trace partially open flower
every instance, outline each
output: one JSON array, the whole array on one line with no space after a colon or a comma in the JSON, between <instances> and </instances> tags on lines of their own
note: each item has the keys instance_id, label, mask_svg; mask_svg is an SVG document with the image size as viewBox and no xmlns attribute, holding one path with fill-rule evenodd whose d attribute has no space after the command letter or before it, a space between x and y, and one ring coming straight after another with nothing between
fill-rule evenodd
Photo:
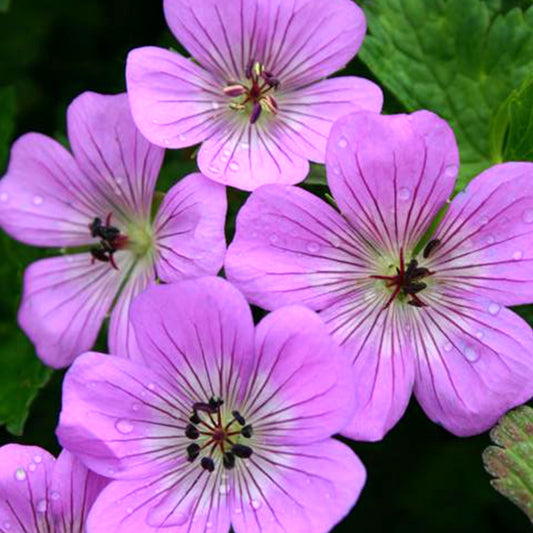
<instances>
[{"instance_id":1,"label":"partially open flower","mask_svg":"<svg viewBox=\"0 0 533 533\"><path fill-rule=\"evenodd\" d=\"M110 352L136 358L137 347L128 316L131 299L156 278L171 281L219 272L225 252L224 224L226 209L225 189L197 173L186 177L169 191L154 217L152 211L155 186L165 151L145 140L134 126L126 95L103 95L84 93L71 104L68 111L68 133L74 157L57 142L43 135L32 133L23 136L14 143L7 173L0 183L0 226L13 237L26 243L41 246L64 248L64 256L37 261L25 273L23 297L18 322L34 343L38 354L43 361L54 367L68 366L79 353L92 348L105 316L112 308L109 335Z\"/></svg>"}]
</instances>

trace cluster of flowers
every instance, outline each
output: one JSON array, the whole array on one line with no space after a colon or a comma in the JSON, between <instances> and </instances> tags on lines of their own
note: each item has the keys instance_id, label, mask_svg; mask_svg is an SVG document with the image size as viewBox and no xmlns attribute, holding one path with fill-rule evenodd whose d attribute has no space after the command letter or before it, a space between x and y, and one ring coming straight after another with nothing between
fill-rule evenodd
<instances>
[{"instance_id":1,"label":"cluster of flowers","mask_svg":"<svg viewBox=\"0 0 533 533\"><path fill-rule=\"evenodd\" d=\"M366 28L362 11L350 0L165 0L165 13L172 31L197 61L155 47L132 50L127 63L128 94L109 96L85 92L68 109L68 133L72 154L49 137L29 133L14 143L7 175L0 181L0 226L25 244L62 248L62 256L37 261L26 271L19 322L44 362L56 368L72 365L65 377L58 436L64 450L57 461L43 450L11 444L0 449L0 533L229 532L326 532L352 508L365 482L365 469L350 448L331 437L336 433L359 440L380 440L403 414L413 391L429 417L457 435L472 435L488 429L503 412L533 396L533 335L530 326L504 306L533 302L533 163L500 164L481 174L449 203L459 169L458 147L449 125L429 111L384 117L381 91L373 83L352 76L323 80L348 62L360 47ZM160 201L154 190L165 149L199 144L199 172L181 179ZM227 250L224 232L226 201L225 184L253 191L237 218L236 236ZM335 207L294 185L307 176L310 160L325 164ZM112 356L89 352L109 311L108 345ZM249 302L272 312L254 327ZM216 276L223 265L228 281Z\"/></svg>"}]
</instances>

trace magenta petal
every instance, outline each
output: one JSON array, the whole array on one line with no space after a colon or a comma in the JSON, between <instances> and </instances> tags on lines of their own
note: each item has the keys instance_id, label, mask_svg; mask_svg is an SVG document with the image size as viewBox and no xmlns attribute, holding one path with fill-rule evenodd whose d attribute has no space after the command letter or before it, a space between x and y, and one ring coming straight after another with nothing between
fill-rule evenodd
<instances>
[{"instance_id":1,"label":"magenta petal","mask_svg":"<svg viewBox=\"0 0 533 533\"><path fill-rule=\"evenodd\" d=\"M176 53L156 47L146 47L132 50L128 57L126 73L129 99L135 121L144 136L156 145L172 148L180 148L197 144L210 136L221 120L230 112L223 91L224 84L216 81L210 73Z\"/></svg>"},{"instance_id":2,"label":"magenta petal","mask_svg":"<svg viewBox=\"0 0 533 533\"><path fill-rule=\"evenodd\" d=\"M253 323L250 309L243 296L231 285L220 278L208 277L161 286L151 287L141 294L133 304L131 315L137 339L147 365L176 381L176 389L182 397L189 399L188 404L207 401L213 396L228 397L228 393L249 370L249 362L253 349Z\"/></svg>"},{"instance_id":3,"label":"magenta petal","mask_svg":"<svg viewBox=\"0 0 533 533\"><path fill-rule=\"evenodd\" d=\"M354 439L375 441L381 439L398 421L406 410L412 391L414 380L414 352L407 336L409 325L407 315L403 309L393 306L384 310L385 301L378 298L360 298L354 299L349 297L324 310L321 314L334 338L340 343L349 359L353 362L357 403L357 407L351 421L341 433Z\"/></svg>"},{"instance_id":4,"label":"magenta petal","mask_svg":"<svg viewBox=\"0 0 533 533\"><path fill-rule=\"evenodd\" d=\"M301 303L319 311L332 304L340 298L354 291L357 280L368 275L371 268L364 243L360 243L352 227L330 206L315 196L299 188L271 185L262 187L253 193L239 212L235 237L228 250L225 267L228 279L242 290L250 301L267 309L274 309L286 304Z\"/></svg>"},{"instance_id":5,"label":"magenta petal","mask_svg":"<svg viewBox=\"0 0 533 533\"><path fill-rule=\"evenodd\" d=\"M52 509L49 503L49 486L54 465L54 458L47 452L37 447L24 446L13 444L9 444L0 448L0 531L10 533L37 533L41 531L49 531L47 524L53 523Z\"/></svg>"},{"instance_id":6,"label":"magenta petal","mask_svg":"<svg viewBox=\"0 0 533 533\"><path fill-rule=\"evenodd\" d=\"M357 111L365 111L380 112L383 102L383 95L381 89L375 84L362 78L352 77L341 77L333 79L324 80L304 88L275 95L280 109L276 119L280 125L279 133L284 142L296 153L306 158L319 163L325 163L326 146L330 131L334 122L341 117Z\"/></svg>"},{"instance_id":7,"label":"magenta petal","mask_svg":"<svg viewBox=\"0 0 533 533\"><path fill-rule=\"evenodd\" d=\"M85 197L82 186L84 178L74 159L58 142L39 134L30 133L17 140L13 146L8 171L0 183L0 226L13 237L26 243L43 246L75 246L88 244L92 241L87 225L94 216L95 200Z\"/></svg>"},{"instance_id":8,"label":"magenta petal","mask_svg":"<svg viewBox=\"0 0 533 533\"><path fill-rule=\"evenodd\" d=\"M213 180L244 190L253 190L267 183L295 184L305 179L309 171L309 162L304 158L295 154L283 141L277 134L275 127L270 127L270 122L258 122L252 125L238 116L233 116L225 128L220 130L212 137L202 144L198 156L198 165L203 174Z\"/></svg>"},{"instance_id":9,"label":"magenta petal","mask_svg":"<svg viewBox=\"0 0 533 533\"><path fill-rule=\"evenodd\" d=\"M94 198L99 204L99 211L92 214L103 216L111 212L126 221L132 218L149 218L154 189L162 162L164 151L148 142L137 129L133 121L126 94L112 95L104 95L86 92L72 102L68 110L68 133L74 155L85 175L84 181L89 183Z\"/></svg>"},{"instance_id":10,"label":"magenta petal","mask_svg":"<svg viewBox=\"0 0 533 533\"><path fill-rule=\"evenodd\" d=\"M459 159L457 145L452 131L445 121L426 111L422 111L409 115L384 116L365 112L355 113L339 120L332 128L327 149L327 168L329 185L340 209L367 238L385 250L396 251L401 247L408 249L414 247L427 229L431 221L448 199L453 189L458 170Z\"/></svg>"},{"instance_id":11,"label":"magenta petal","mask_svg":"<svg viewBox=\"0 0 533 533\"><path fill-rule=\"evenodd\" d=\"M179 182L167 193L159 210L154 226L154 230L158 251L156 262L156 269L159 277L166 282L178 281L185 278L207 275L216 275L222 266L226 249L224 228L227 205L226 192L224 187L209 180L200 174L192 174Z\"/></svg>"},{"instance_id":12,"label":"magenta petal","mask_svg":"<svg viewBox=\"0 0 533 533\"><path fill-rule=\"evenodd\" d=\"M454 294L446 294L439 298L420 318L419 324L414 332L416 349L418 353L416 373L415 394L421 405L430 418L455 434L465 436L480 433L490 428L508 410L529 400L533 395L533 332L528 324L512 312L489 300Z\"/></svg>"},{"instance_id":13,"label":"magenta petal","mask_svg":"<svg viewBox=\"0 0 533 533\"><path fill-rule=\"evenodd\" d=\"M314 312L304 307L291 306L272 312L257 326L256 343L256 358L248 386L247 400L242 407L257 434L264 433L268 443L273 446L298 445L323 439L341 430L353 414L355 405L352 369L349 361L330 337L324 324ZM273 427L283 428L282 434L269 435L268 430Z\"/></svg>"},{"instance_id":14,"label":"magenta petal","mask_svg":"<svg viewBox=\"0 0 533 533\"><path fill-rule=\"evenodd\" d=\"M47 364L56 368L68 366L76 356L92 347L95 341L103 321L115 297L128 266L129 254L120 253L115 256L121 270L117 272L107 263L92 263L89 253L40 260L30 265L25 274L22 301L18 316L19 324L35 345L38 356Z\"/></svg>"},{"instance_id":15,"label":"magenta petal","mask_svg":"<svg viewBox=\"0 0 533 533\"><path fill-rule=\"evenodd\" d=\"M174 385L146 367L122 358L93 353L87 353L77 358L65 378L63 390L63 405L57 434L62 445L72 452L92 470L109 478L136 478L154 475L175 465L183 457L167 451L178 443L183 432L183 422L179 420L188 414L183 412L174 391Z\"/></svg>"},{"instance_id":16,"label":"magenta petal","mask_svg":"<svg viewBox=\"0 0 533 533\"><path fill-rule=\"evenodd\" d=\"M86 518L91 507L98 496L107 483L107 480L90 471L68 451L63 450L55 462L49 495L55 519L60 524L68 524L72 526L68 533L85 531Z\"/></svg>"},{"instance_id":17,"label":"magenta petal","mask_svg":"<svg viewBox=\"0 0 533 533\"><path fill-rule=\"evenodd\" d=\"M286 448L285 452L275 456L276 470L267 462L259 462L263 470L255 469L243 473L243 486L234 503L232 515L232 524L236 533L274 533L289 532L322 533L331 530L350 510L357 500L365 482L366 476L365 469L355 454L345 445L332 439L316 443Z\"/></svg>"},{"instance_id":18,"label":"magenta petal","mask_svg":"<svg viewBox=\"0 0 533 533\"><path fill-rule=\"evenodd\" d=\"M465 192L456 196L435 234L443 242L432 255L430 267L438 272L438 278L475 293L495 300L504 305L526 304L533 302L533 163L507 163L492 167L471 182Z\"/></svg>"},{"instance_id":19,"label":"magenta petal","mask_svg":"<svg viewBox=\"0 0 533 533\"><path fill-rule=\"evenodd\" d=\"M120 295L113 308L110 319L108 333L108 344L110 353L116 355L128 358L134 361L142 362L144 360L140 352L133 327L130 318L130 309L133 299L145 289L155 278L154 268L150 259L143 258L138 260L129 275L127 282L123 287Z\"/></svg>"},{"instance_id":20,"label":"magenta petal","mask_svg":"<svg viewBox=\"0 0 533 533\"><path fill-rule=\"evenodd\" d=\"M225 496L219 492L216 480L206 474L198 476L197 470L185 478L177 471L153 479L134 482L114 481L106 488L93 507L88 520L88 530L92 533L158 533L165 530L174 533L228 533L230 528L228 509Z\"/></svg>"}]
</instances>

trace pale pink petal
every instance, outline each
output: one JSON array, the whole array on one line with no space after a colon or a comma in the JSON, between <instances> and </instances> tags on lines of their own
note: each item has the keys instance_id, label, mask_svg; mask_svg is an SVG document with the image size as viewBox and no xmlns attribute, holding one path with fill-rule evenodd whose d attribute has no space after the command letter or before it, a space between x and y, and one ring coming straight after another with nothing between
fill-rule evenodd
<instances>
[{"instance_id":1,"label":"pale pink petal","mask_svg":"<svg viewBox=\"0 0 533 533\"><path fill-rule=\"evenodd\" d=\"M63 389L63 404L57 434L62 446L72 452L92 470L105 477L135 479L152 476L186 462L185 421L190 414L184 407L179 395L179 385L143 366L123 358L94 353L86 353L77 358L65 378Z\"/></svg>"},{"instance_id":2,"label":"pale pink petal","mask_svg":"<svg viewBox=\"0 0 533 533\"><path fill-rule=\"evenodd\" d=\"M46 451L37 447L23 446L15 444L8 444L0 448L0 531L8 533L38 533L42 531L49 531L49 525L53 523L52 509L49 503L49 486L54 465L54 458Z\"/></svg>"},{"instance_id":3,"label":"pale pink petal","mask_svg":"<svg viewBox=\"0 0 533 533\"><path fill-rule=\"evenodd\" d=\"M422 407L431 419L455 434L465 436L480 433L490 428L508 410L529 400L533 395L533 332L528 324L512 312L489 300L453 292L433 295L421 314L413 329L415 347L418 353L416 373L415 394Z\"/></svg>"},{"instance_id":4,"label":"pale pink petal","mask_svg":"<svg viewBox=\"0 0 533 533\"><path fill-rule=\"evenodd\" d=\"M76 356L92 347L96 339L104 319L118 291L129 264L131 254L120 252L115 255L120 271L114 270L109 263L91 263L91 256L87 253L41 260L30 265L25 274L22 301L18 316L19 324L35 345L37 354L46 364L56 368L68 366Z\"/></svg>"},{"instance_id":5,"label":"pale pink petal","mask_svg":"<svg viewBox=\"0 0 533 533\"><path fill-rule=\"evenodd\" d=\"M358 111L380 112L383 101L382 91L376 84L362 78L350 77L340 77L318 82L304 88L292 91L284 91L282 86L275 96L280 110L276 116L276 134L296 153L306 158L319 163L325 163L326 145L333 122L343 116Z\"/></svg>"},{"instance_id":6,"label":"pale pink petal","mask_svg":"<svg viewBox=\"0 0 533 533\"><path fill-rule=\"evenodd\" d=\"M421 111L410 115L385 116L366 112L355 113L340 119L333 126L327 149L327 162L328 182L339 208L356 226L361 234L384 249L397 254L399 248L412 248L424 234L433 218L445 204L453 189L458 170L458 150L452 130L442 119L427 111Z\"/></svg>"},{"instance_id":7,"label":"pale pink petal","mask_svg":"<svg viewBox=\"0 0 533 533\"><path fill-rule=\"evenodd\" d=\"M154 47L145 47L131 51L128 57L126 75L130 102L135 122L145 137L158 146L172 148L180 148L197 144L212 135L219 123L225 123L226 115L233 113L228 106L227 98L223 92L224 84L218 81L207 71L177 53Z\"/></svg>"},{"instance_id":8,"label":"pale pink petal","mask_svg":"<svg viewBox=\"0 0 533 533\"><path fill-rule=\"evenodd\" d=\"M289 445L297 446L326 438L340 431L351 418L355 408L355 395L351 365L348 359L330 337L323 322L313 311L301 306L288 306L271 313L258 325L256 334L254 367L248 381L246 399L238 411L246 415L246 421L253 426L254 433L261 443L260 449L276 453Z\"/></svg>"},{"instance_id":9,"label":"pale pink petal","mask_svg":"<svg viewBox=\"0 0 533 533\"><path fill-rule=\"evenodd\" d=\"M478 295L493 299L504 305L515 305L533 302L533 163L508 163L492 167L473 180L465 191L456 196L434 236L441 241L441 245L434 250L427 267L436 272L435 279L455 287L460 287Z\"/></svg>"},{"instance_id":10,"label":"pale pink petal","mask_svg":"<svg viewBox=\"0 0 533 533\"><path fill-rule=\"evenodd\" d=\"M268 121L262 121L252 124L235 113L225 129L221 130L208 140L202 144L198 156L198 164L202 173L210 179L244 190L253 190L264 184L271 183L294 184L303 180L309 172L309 162L304 158L295 154L275 133L275 128L271 127L271 121L275 123L275 118Z\"/></svg>"},{"instance_id":11,"label":"pale pink petal","mask_svg":"<svg viewBox=\"0 0 533 533\"><path fill-rule=\"evenodd\" d=\"M32 133L23 136L14 143L7 173L0 182L0 227L15 238L26 243L41 246L75 246L89 244L92 240L88 226L94 217L95 199L86 194L81 185L84 178L74 159L59 143L43 135Z\"/></svg>"},{"instance_id":12,"label":"pale pink petal","mask_svg":"<svg viewBox=\"0 0 533 533\"><path fill-rule=\"evenodd\" d=\"M148 288L133 303L131 315L137 339L147 365L177 382L176 386L192 413L193 402L206 402L213 396L225 399L236 394L240 397L241 381L249 370L253 349L253 323L250 309L244 298L232 285L220 278L208 277Z\"/></svg>"},{"instance_id":13,"label":"pale pink petal","mask_svg":"<svg viewBox=\"0 0 533 533\"><path fill-rule=\"evenodd\" d=\"M256 190L241 209L238 215L235 236L226 256L225 270L229 280L242 290L250 301L267 309L274 309L286 304L301 303L316 310L326 308L344 296L357 292L358 280L368 277L368 273L372 270L373 252L358 236L352 227L331 207L315 196L299 188L276 185L269 185Z\"/></svg>"},{"instance_id":14,"label":"pale pink petal","mask_svg":"<svg viewBox=\"0 0 533 533\"><path fill-rule=\"evenodd\" d=\"M67 116L69 139L76 159L85 175L83 181L85 190L90 190L100 209L92 215L104 218L108 213L112 213L124 223L141 217L145 220L149 219L153 193L165 151L152 145L143 137L134 124L126 94L112 95L104 95L86 92L74 100L69 107Z\"/></svg>"},{"instance_id":15,"label":"pale pink petal","mask_svg":"<svg viewBox=\"0 0 533 533\"><path fill-rule=\"evenodd\" d=\"M145 289L155 278L155 271L151 260L145 257L138 260L132 268L127 281L123 287L119 297L114 306L110 319L108 333L108 340L109 352L114 355L125 357L135 361L142 362L143 358L140 352L136 338L134 329L130 319L130 309L133 299Z\"/></svg>"},{"instance_id":16,"label":"pale pink petal","mask_svg":"<svg viewBox=\"0 0 533 533\"><path fill-rule=\"evenodd\" d=\"M59 531L61 531L61 525L71 527L64 533L76 533L85 531L86 518L91 507L98 496L107 483L106 479L90 471L75 457L64 449L55 462L52 477L50 481L49 503L52 507L56 523L59 524Z\"/></svg>"},{"instance_id":17,"label":"pale pink petal","mask_svg":"<svg viewBox=\"0 0 533 533\"><path fill-rule=\"evenodd\" d=\"M164 0L164 6L167 23L178 40L202 66L211 72L223 86L230 81L242 81L249 60L261 61L265 53L265 34L268 27L269 1L261 0L234 0L230 2L221 2L217 0Z\"/></svg>"},{"instance_id":18,"label":"pale pink petal","mask_svg":"<svg viewBox=\"0 0 533 533\"><path fill-rule=\"evenodd\" d=\"M103 492L91 511L88 522L88 531L95 533L156 533L169 530L173 533L228 533L230 528L229 511L227 505L228 497L219 491L220 479L214 475L210 475L202 469L185 467L185 472L176 469L151 479L135 482L127 482L115 481Z\"/></svg>"},{"instance_id":19,"label":"pale pink petal","mask_svg":"<svg viewBox=\"0 0 533 533\"><path fill-rule=\"evenodd\" d=\"M224 228L227 205L225 188L198 174L192 174L178 182L166 195L161 205L154 224L154 232L157 245L156 268L158 276L167 283L204 275L216 275L222 266L226 249Z\"/></svg>"},{"instance_id":20,"label":"pale pink petal","mask_svg":"<svg viewBox=\"0 0 533 533\"><path fill-rule=\"evenodd\" d=\"M348 297L336 303L321 313L331 333L344 349L346 355L353 363L355 380L354 384L357 401L357 407L352 419L340 433L358 440L380 440L395 425L405 412L411 395L414 381L414 352L408 337L410 325L407 307L393 305L385 309L387 300L384 295L375 295L370 291L363 289L356 299Z\"/></svg>"},{"instance_id":21,"label":"pale pink petal","mask_svg":"<svg viewBox=\"0 0 533 533\"><path fill-rule=\"evenodd\" d=\"M238 491L234 497L232 513L232 524L236 533L322 533L332 530L336 523L346 516L357 500L365 482L366 476L365 469L355 454L345 445L332 439L295 447L289 446L275 455L254 460L254 468L243 470L236 483ZM277 467L273 469L272 460Z\"/></svg>"}]
</instances>

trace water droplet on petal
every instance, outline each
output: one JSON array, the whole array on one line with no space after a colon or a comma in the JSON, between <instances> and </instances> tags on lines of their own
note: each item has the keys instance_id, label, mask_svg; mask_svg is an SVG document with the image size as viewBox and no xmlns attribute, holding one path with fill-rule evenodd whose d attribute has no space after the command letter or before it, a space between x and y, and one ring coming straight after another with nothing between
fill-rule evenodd
<instances>
[{"instance_id":1,"label":"water droplet on petal","mask_svg":"<svg viewBox=\"0 0 533 533\"><path fill-rule=\"evenodd\" d=\"M3 202L7 202L7 201L9 197L8 193L4 192L3 191L0 195L0 201Z\"/></svg>"},{"instance_id":2,"label":"water droplet on petal","mask_svg":"<svg viewBox=\"0 0 533 533\"><path fill-rule=\"evenodd\" d=\"M214 101L213 100L212 105L213 110L217 110L221 107L220 106L219 102Z\"/></svg>"},{"instance_id":3,"label":"water droplet on petal","mask_svg":"<svg viewBox=\"0 0 533 533\"><path fill-rule=\"evenodd\" d=\"M59 500L60 496L59 492L55 491L52 491L50 494L50 498L55 501Z\"/></svg>"},{"instance_id":4,"label":"water droplet on petal","mask_svg":"<svg viewBox=\"0 0 533 533\"><path fill-rule=\"evenodd\" d=\"M45 513L47 509L47 501L44 499L43 499L38 502L36 507L38 512Z\"/></svg>"},{"instance_id":5,"label":"water droplet on petal","mask_svg":"<svg viewBox=\"0 0 533 533\"><path fill-rule=\"evenodd\" d=\"M467 359L471 362L475 362L479 359L479 355L476 350L471 347L466 347L464 354L466 358Z\"/></svg>"},{"instance_id":6,"label":"water droplet on petal","mask_svg":"<svg viewBox=\"0 0 533 533\"><path fill-rule=\"evenodd\" d=\"M153 391L155 388L155 384L151 383L149 384L147 385L149 386L147 386L149 390Z\"/></svg>"},{"instance_id":7,"label":"water droplet on petal","mask_svg":"<svg viewBox=\"0 0 533 533\"><path fill-rule=\"evenodd\" d=\"M213 164L208 167L209 172L211 172L213 174L218 174L220 173L220 169L215 165Z\"/></svg>"},{"instance_id":8,"label":"water droplet on petal","mask_svg":"<svg viewBox=\"0 0 533 533\"><path fill-rule=\"evenodd\" d=\"M229 166L230 170L234 171L232 172L236 172L240 169L240 165L237 162L233 161L235 162L231 162Z\"/></svg>"},{"instance_id":9,"label":"water droplet on petal","mask_svg":"<svg viewBox=\"0 0 533 533\"><path fill-rule=\"evenodd\" d=\"M458 172L459 169L457 165L450 165L445 168L444 173L446 177L452 178L457 176Z\"/></svg>"},{"instance_id":10,"label":"water droplet on petal","mask_svg":"<svg viewBox=\"0 0 533 533\"><path fill-rule=\"evenodd\" d=\"M179 135L179 140L183 142L184 141L186 140L186 136L182 134Z\"/></svg>"},{"instance_id":11,"label":"water droplet on petal","mask_svg":"<svg viewBox=\"0 0 533 533\"><path fill-rule=\"evenodd\" d=\"M122 419L116 422L115 426L118 432L122 433L123 434L128 434L132 432L134 428L132 424L129 421Z\"/></svg>"},{"instance_id":12,"label":"water droplet on petal","mask_svg":"<svg viewBox=\"0 0 533 533\"><path fill-rule=\"evenodd\" d=\"M311 253L315 253L319 251L320 247L317 243L312 242L307 244L307 250Z\"/></svg>"},{"instance_id":13,"label":"water droplet on petal","mask_svg":"<svg viewBox=\"0 0 533 533\"><path fill-rule=\"evenodd\" d=\"M126 507L126 514L131 515L133 513L133 509L132 507L128 507L127 509Z\"/></svg>"},{"instance_id":14,"label":"water droplet on petal","mask_svg":"<svg viewBox=\"0 0 533 533\"><path fill-rule=\"evenodd\" d=\"M488 307L488 312L493 316L498 314L501 308L501 307L499 304L495 303L491 303Z\"/></svg>"},{"instance_id":15,"label":"water droplet on petal","mask_svg":"<svg viewBox=\"0 0 533 533\"><path fill-rule=\"evenodd\" d=\"M404 201L408 200L411 196L411 193L409 189L407 188L400 188L398 192L398 197L399 199Z\"/></svg>"},{"instance_id":16,"label":"water droplet on petal","mask_svg":"<svg viewBox=\"0 0 533 533\"><path fill-rule=\"evenodd\" d=\"M26 473L24 469L20 467L21 468L17 468L15 472L15 478L19 481L24 481L26 478Z\"/></svg>"},{"instance_id":17,"label":"water droplet on petal","mask_svg":"<svg viewBox=\"0 0 533 533\"><path fill-rule=\"evenodd\" d=\"M43 197L38 195L36 195L33 199L33 204L36 206L38 206L42 204L43 202Z\"/></svg>"},{"instance_id":18,"label":"water droplet on petal","mask_svg":"<svg viewBox=\"0 0 533 533\"><path fill-rule=\"evenodd\" d=\"M522 217L523 221L528 224L533 223L533 209L528 209L523 212Z\"/></svg>"},{"instance_id":19,"label":"water droplet on petal","mask_svg":"<svg viewBox=\"0 0 533 533\"><path fill-rule=\"evenodd\" d=\"M206 525L206 529L211 529L213 527L213 523L211 522L207 522Z\"/></svg>"},{"instance_id":20,"label":"water droplet on petal","mask_svg":"<svg viewBox=\"0 0 533 533\"><path fill-rule=\"evenodd\" d=\"M42 457L38 455L34 456L34 462L38 464L40 464L42 461Z\"/></svg>"},{"instance_id":21,"label":"water droplet on petal","mask_svg":"<svg viewBox=\"0 0 533 533\"><path fill-rule=\"evenodd\" d=\"M7 521L6 520L3 524L3 528L6 530L10 530L12 526L11 522Z\"/></svg>"},{"instance_id":22,"label":"water droplet on petal","mask_svg":"<svg viewBox=\"0 0 533 533\"><path fill-rule=\"evenodd\" d=\"M346 138L342 137L341 138L338 143L339 148L343 149L347 147L348 146L348 142Z\"/></svg>"},{"instance_id":23,"label":"water droplet on petal","mask_svg":"<svg viewBox=\"0 0 533 533\"><path fill-rule=\"evenodd\" d=\"M223 163L223 164L228 162L228 157L223 154L220 157L220 162Z\"/></svg>"},{"instance_id":24,"label":"water droplet on petal","mask_svg":"<svg viewBox=\"0 0 533 533\"><path fill-rule=\"evenodd\" d=\"M141 406L139 405L141 404L135 403L132 405L132 409L134 412L138 412L139 411Z\"/></svg>"},{"instance_id":25,"label":"water droplet on petal","mask_svg":"<svg viewBox=\"0 0 533 533\"><path fill-rule=\"evenodd\" d=\"M523 258L523 252L521 251L517 251L513 253L513 260L517 261Z\"/></svg>"},{"instance_id":26,"label":"water droplet on petal","mask_svg":"<svg viewBox=\"0 0 533 533\"><path fill-rule=\"evenodd\" d=\"M495 241L495 239L493 235L489 235L488 237L487 235L486 242L488 244L493 244Z\"/></svg>"},{"instance_id":27,"label":"water droplet on petal","mask_svg":"<svg viewBox=\"0 0 533 533\"><path fill-rule=\"evenodd\" d=\"M482 339L484 337L484 333L480 331L479 330L476 334L476 336L478 339Z\"/></svg>"},{"instance_id":28,"label":"water droplet on petal","mask_svg":"<svg viewBox=\"0 0 533 533\"><path fill-rule=\"evenodd\" d=\"M444 350L445 352L449 352L451 351L453 347L451 343L446 343L444 346Z\"/></svg>"},{"instance_id":29,"label":"water droplet on petal","mask_svg":"<svg viewBox=\"0 0 533 533\"><path fill-rule=\"evenodd\" d=\"M170 144L170 140L168 139L166 139L163 141L165 146L169 146Z\"/></svg>"},{"instance_id":30,"label":"water droplet on petal","mask_svg":"<svg viewBox=\"0 0 533 533\"><path fill-rule=\"evenodd\" d=\"M480 221L480 223L482 226L487 224L489 221L490 220L486 217L482 217Z\"/></svg>"},{"instance_id":31,"label":"water droplet on petal","mask_svg":"<svg viewBox=\"0 0 533 533\"><path fill-rule=\"evenodd\" d=\"M35 464L34 463L30 463L28 467L28 469L30 472L34 472L36 469L37 468Z\"/></svg>"},{"instance_id":32,"label":"water droplet on petal","mask_svg":"<svg viewBox=\"0 0 533 533\"><path fill-rule=\"evenodd\" d=\"M219 493L222 494L226 494L230 492L230 488L229 484L225 483L222 483L219 487Z\"/></svg>"},{"instance_id":33,"label":"water droplet on petal","mask_svg":"<svg viewBox=\"0 0 533 533\"><path fill-rule=\"evenodd\" d=\"M251 500L250 504L253 509L258 510L261 506L262 505L260 501L255 499L254 499L252 500Z\"/></svg>"},{"instance_id":34,"label":"water droplet on petal","mask_svg":"<svg viewBox=\"0 0 533 533\"><path fill-rule=\"evenodd\" d=\"M272 243L276 243L279 239L278 235L276 234L271 234L269 238L269 241Z\"/></svg>"}]
</instances>

